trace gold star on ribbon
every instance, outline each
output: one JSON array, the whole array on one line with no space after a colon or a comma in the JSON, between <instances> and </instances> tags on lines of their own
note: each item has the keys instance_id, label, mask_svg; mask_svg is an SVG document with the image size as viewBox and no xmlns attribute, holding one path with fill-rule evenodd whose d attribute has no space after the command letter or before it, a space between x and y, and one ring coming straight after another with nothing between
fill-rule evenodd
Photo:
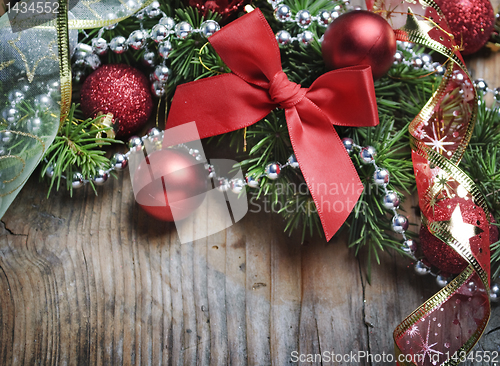
<instances>
[{"instance_id":1,"label":"gold star on ribbon","mask_svg":"<svg viewBox=\"0 0 500 366\"><path fill-rule=\"evenodd\" d=\"M464 222L463 219L460 207L458 203L452 214L450 220L441 222L449 228L449 230L455 239L465 245L470 249L470 245L469 240L473 237L482 233L483 231L482 229L474 225Z\"/></svg>"},{"instance_id":2,"label":"gold star on ribbon","mask_svg":"<svg viewBox=\"0 0 500 366\"><path fill-rule=\"evenodd\" d=\"M436 23L432 21L427 19L423 20L418 20L415 15L411 9L412 8L408 8L407 22L406 23L405 28L408 30L417 32L422 34L423 35L427 35L432 29L436 27Z\"/></svg>"}]
</instances>

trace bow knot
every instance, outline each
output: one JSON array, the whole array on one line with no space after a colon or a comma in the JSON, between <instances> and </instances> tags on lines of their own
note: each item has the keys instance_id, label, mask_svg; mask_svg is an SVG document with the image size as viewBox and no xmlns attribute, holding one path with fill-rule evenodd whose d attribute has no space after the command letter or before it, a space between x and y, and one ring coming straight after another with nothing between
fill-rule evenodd
<instances>
[{"instance_id":1,"label":"bow knot","mask_svg":"<svg viewBox=\"0 0 500 366\"><path fill-rule=\"evenodd\" d=\"M269 87L269 93L272 100L274 102L284 109L293 107L302 100L306 93L308 89L301 88L301 85L290 81L284 72L281 70L277 72L271 81Z\"/></svg>"}]
</instances>

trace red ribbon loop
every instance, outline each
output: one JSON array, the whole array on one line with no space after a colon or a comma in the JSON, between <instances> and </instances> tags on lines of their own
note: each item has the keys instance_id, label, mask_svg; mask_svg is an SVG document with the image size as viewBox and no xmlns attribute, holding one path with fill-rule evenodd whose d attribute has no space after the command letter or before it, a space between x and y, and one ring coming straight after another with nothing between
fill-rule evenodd
<instances>
[{"instance_id":1,"label":"red ribbon loop","mask_svg":"<svg viewBox=\"0 0 500 366\"><path fill-rule=\"evenodd\" d=\"M302 100L306 93L308 89L303 89L300 84L298 84L291 82L283 71L278 71L280 72L276 73L270 84L269 88L269 92L271 99L283 109L290 108L294 106Z\"/></svg>"},{"instance_id":2,"label":"red ribbon loop","mask_svg":"<svg viewBox=\"0 0 500 366\"><path fill-rule=\"evenodd\" d=\"M257 122L278 106L284 108L291 142L302 172L315 203L327 240L331 238L349 216L363 189L354 167L333 125L363 127L378 125L378 114L370 66L356 66L329 72L319 77L308 89L290 81L282 70L279 49L273 33L262 13L258 9L234 21L209 38L211 44L232 72L178 86L173 99L166 127L171 128L190 122L196 123L200 139L247 127ZM168 144L186 142L197 137L184 135L175 137L169 136Z\"/></svg>"}]
</instances>

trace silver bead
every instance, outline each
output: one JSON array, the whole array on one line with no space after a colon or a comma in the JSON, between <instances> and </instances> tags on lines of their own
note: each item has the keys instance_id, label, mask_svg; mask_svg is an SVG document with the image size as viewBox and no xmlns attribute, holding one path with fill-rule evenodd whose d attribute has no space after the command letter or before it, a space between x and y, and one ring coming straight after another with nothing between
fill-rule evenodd
<instances>
[{"instance_id":1,"label":"silver bead","mask_svg":"<svg viewBox=\"0 0 500 366\"><path fill-rule=\"evenodd\" d=\"M408 253L415 253L417 249L417 246L413 239L408 239L404 241L402 245L402 250Z\"/></svg>"},{"instance_id":2,"label":"silver bead","mask_svg":"<svg viewBox=\"0 0 500 366\"><path fill-rule=\"evenodd\" d=\"M150 129L147 134L149 140L153 143L157 142L162 139L161 138L162 135L160 130L157 128L154 127Z\"/></svg>"},{"instance_id":3,"label":"silver bead","mask_svg":"<svg viewBox=\"0 0 500 366\"><path fill-rule=\"evenodd\" d=\"M19 90L15 89L13 90L11 90L8 94L8 99L10 103L14 105L20 103L25 97L24 93Z\"/></svg>"},{"instance_id":4,"label":"silver bead","mask_svg":"<svg viewBox=\"0 0 500 366\"><path fill-rule=\"evenodd\" d=\"M42 124L42 120L37 116L30 118L29 118L26 123L28 132L37 133L40 129Z\"/></svg>"},{"instance_id":5,"label":"silver bead","mask_svg":"<svg viewBox=\"0 0 500 366\"><path fill-rule=\"evenodd\" d=\"M205 166L205 168L208 172L208 178L214 178L216 175L215 169L213 165L206 163Z\"/></svg>"},{"instance_id":6,"label":"silver bead","mask_svg":"<svg viewBox=\"0 0 500 366\"><path fill-rule=\"evenodd\" d=\"M287 159L289 166L290 166L295 169L299 168L299 164L296 158L295 154L293 154Z\"/></svg>"},{"instance_id":7,"label":"silver bead","mask_svg":"<svg viewBox=\"0 0 500 366\"><path fill-rule=\"evenodd\" d=\"M50 165L49 165L46 170L45 172L45 176L49 177L47 178L52 178L54 175L54 166Z\"/></svg>"},{"instance_id":8,"label":"silver bead","mask_svg":"<svg viewBox=\"0 0 500 366\"><path fill-rule=\"evenodd\" d=\"M151 83L151 91L155 97L161 98L165 93L166 92L165 90L164 83L156 80Z\"/></svg>"},{"instance_id":9,"label":"silver bead","mask_svg":"<svg viewBox=\"0 0 500 366\"><path fill-rule=\"evenodd\" d=\"M259 180L256 179L252 176L246 176L247 185L252 188L259 188Z\"/></svg>"},{"instance_id":10,"label":"silver bead","mask_svg":"<svg viewBox=\"0 0 500 366\"><path fill-rule=\"evenodd\" d=\"M101 65L101 61L99 57L95 54L90 54L85 60L85 64L89 66L92 70L96 70Z\"/></svg>"},{"instance_id":11,"label":"silver bead","mask_svg":"<svg viewBox=\"0 0 500 366\"><path fill-rule=\"evenodd\" d=\"M158 52L161 57L165 59L169 56L173 48L171 42L167 39L160 43L158 47Z\"/></svg>"},{"instance_id":12,"label":"silver bead","mask_svg":"<svg viewBox=\"0 0 500 366\"><path fill-rule=\"evenodd\" d=\"M166 17L162 17L159 21L159 24L163 25L168 29L166 30L170 30L174 29L175 25L175 22L173 18L164 16Z\"/></svg>"},{"instance_id":13,"label":"silver bead","mask_svg":"<svg viewBox=\"0 0 500 366\"><path fill-rule=\"evenodd\" d=\"M498 88L495 88L494 93L494 97L496 102L499 103L500 103L500 87L496 87Z\"/></svg>"},{"instance_id":14,"label":"silver bead","mask_svg":"<svg viewBox=\"0 0 500 366\"><path fill-rule=\"evenodd\" d=\"M482 93L483 94L487 92L488 86L484 79L476 79L478 80L474 80L474 85L478 93Z\"/></svg>"},{"instance_id":15,"label":"silver bead","mask_svg":"<svg viewBox=\"0 0 500 366\"><path fill-rule=\"evenodd\" d=\"M448 277L445 277L441 275L437 275L436 278L436 283L442 288L449 284L450 280Z\"/></svg>"},{"instance_id":16,"label":"silver bead","mask_svg":"<svg viewBox=\"0 0 500 366\"><path fill-rule=\"evenodd\" d=\"M493 283L491 286L490 291L490 300L493 302L498 302L500 299L500 287L497 283Z\"/></svg>"},{"instance_id":17,"label":"silver bead","mask_svg":"<svg viewBox=\"0 0 500 366\"><path fill-rule=\"evenodd\" d=\"M295 19L300 28L307 28L310 26L312 19L310 12L307 10L301 10L297 12Z\"/></svg>"},{"instance_id":18,"label":"silver bead","mask_svg":"<svg viewBox=\"0 0 500 366\"><path fill-rule=\"evenodd\" d=\"M147 38L145 32L141 30L134 30L129 36L128 40L127 41L128 45L135 50L137 50L141 49L145 46Z\"/></svg>"},{"instance_id":19,"label":"silver bead","mask_svg":"<svg viewBox=\"0 0 500 366\"><path fill-rule=\"evenodd\" d=\"M427 266L421 261L417 261L417 262L414 267L415 272L419 275L426 275L430 273L430 268Z\"/></svg>"},{"instance_id":20,"label":"silver bead","mask_svg":"<svg viewBox=\"0 0 500 366\"><path fill-rule=\"evenodd\" d=\"M232 193L239 194L243 189L245 185L245 183L242 179L238 178L234 179L232 179L230 183Z\"/></svg>"},{"instance_id":21,"label":"silver bead","mask_svg":"<svg viewBox=\"0 0 500 366\"><path fill-rule=\"evenodd\" d=\"M151 32L151 36L150 34L151 39L157 43L161 42L162 41L169 35L169 31L166 26L165 26L161 24L157 24L152 28Z\"/></svg>"},{"instance_id":22,"label":"silver bead","mask_svg":"<svg viewBox=\"0 0 500 366\"><path fill-rule=\"evenodd\" d=\"M279 44L281 45L285 45L290 43L291 41L291 36L289 32L285 30L280 30L276 35L276 39Z\"/></svg>"},{"instance_id":23,"label":"silver bead","mask_svg":"<svg viewBox=\"0 0 500 366\"><path fill-rule=\"evenodd\" d=\"M341 14L341 12L335 10L331 12L331 15L332 21L338 18Z\"/></svg>"},{"instance_id":24,"label":"silver bead","mask_svg":"<svg viewBox=\"0 0 500 366\"><path fill-rule=\"evenodd\" d=\"M151 51L145 51L142 57L142 61L144 65L151 67L153 67L155 64L155 53Z\"/></svg>"},{"instance_id":25,"label":"silver bead","mask_svg":"<svg viewBox=\"0 0 500 366\"><path fill-rule=\"evenodd\" d=\"M143 19L144 21L145 15L146 15L144 11L140 11L138 12L134 15L137 19L142 21Z\"/></svg>"},{"instance_id":26,"label":"silver bead","mask_svg":"<svg viewBox=\"0 0 500 366\"><path fill-rule=\"evenodd\" d=\"M446 68L438 62L436 62L432 64L435 71L437 75L443 76L445 74L446 70Z\"/></svg>"},{"instance_id":27,"label":"silver bead","mask_svg":"<svg viewBox=\"0 0 500 366\"><path fill-rule=\"evenodd\" d=\"M128 146L131 152L137 152L142 151L143 147L143 143L141 138L136 136L134 136L129 139Z\"/></svg>"},{"instance_id":28,"label":"silver bead","mask_svg":"<svg viewBox=\"0 0 500 366\"><path fill-rule=\"evenodd\" d=\"M73 53L73 58L75 61L79 61L79 64L82 64L84 60L87 56L93 52L92 46L86 44L80 43L75 47L74 55Z\"/></svg>"},{"instance_id":29,"label":"silver bead","mask_svg":"<svg viewBox=\"0 0 500 366\"><path fill-rule=\"evenodd\" d=\"M41 95L36 96L33 101L33 105L43 111L49 110L55 107L55 104L51 97L45 94L41 94Z\"/></svg>"},{"instance_id":30,"label":"silver bead","mask_svg":"<svg viewBox=\"0 0 500 366\"><path fill-rule=\"evenodd\" d=\"M393 63L395 64L399 64L403 62L404 58L403 52L398 50L398 51L395 52L394 57Z\"/></svg>"},{"instance_id":31,"label":"silver bead","mask_svg":"<svg viewBox=\"0 0 500 366\"><path fill-rule=\"evenodd\" d=\"M314 39L314 35L311 31L307 31L307 30L297 35L297 37L299 42L305 45L307 45L311 44Z\"/></svg>"},{"instance_id":32,"label":"silver bead","mask_svg":"<svg viewBox=\"0 0 500 366\"><path fill-rule=\"evenodd\" d=\"M160 7L160 3L157 1L153 1L146 9L146 13L150 19L158 16L161 12Z\"/></svg>"},{"instance_id":33,"label":"silver bead","mask_svg":"<svg viewBox=\"0 0 500 366\"><path fill-rule=\"evenodd\" d=\"M292 14L291 10L289 6L284 4L281 4L277 6L277 7L274 11L274 15L277 20L283 22L289 21L291 18Z\"/></svg>"},{"instance_id":34,"label":"silver bead","mask_svg":"<svg viewBox=\"0 0 500 366\"><path fill-rule=\"evenodd\" d=\"M342 142L348 154L352 153L352 152L354 149L354 143L353 139L347 137L342 139Z\"/></svg>"},{"instance_id":35,"label":"silver bead","mask_svg":"<svg viewBox=\"0 0 500 366\"><path fill-rule=\"evenodd\" d=\"M165 83L167 81L170 74L170 70L167 66L163 65L158 65L155 69L153 75L154 79L161 82Z\"/></svg>"},{"instance_id":36,"label":"silver bead","mask_svg":"<svg viewBox=\"0 0 500 366\"><path fill-rule=\"evenodd\" d=\"M275 162L271 163L269 163L265 168L265 173L266 177L272 180L278 179L280 172L281 169L279 164Z\"/></svg>"},{"instance_id":37,"label":"silver bead","mask_svg":"<svg viewBox=\"0 0 500 366\"><path fill-rule=\"evenodd\" d=\"M423 54L420 55L421 60L423 61L424 65L430 66L432 63L432 57L428 54L423 53Z\"/></svg>"},{"instance_id":38,"label":"silver bead","mask_svg":"<svg viewBox=\"0 0 500 366\"><path fill-rule=\"evenodd\" d=\"M97 185L102 185L108 180L109 176L109 175L107 171L103 169L99 169L96 173L92 178L93 183Z\"/></svg>"},{"instance_id":39,"label":"silver bead","mask_svg":"<svg viewBox=\"0 0 500 366\"><path fill-rule=\"evenodd\" d=\"M413 58L411 62L413 67L419 69L423 67L424 63L422 59L418 56L417 56Z\"/></svg>"},{"instance_id":40,"label":"silver bead","mask_svg":"<svg viewBox=\"0 0 500 366\"><path fill-rule=\"evenodd\" d=\"M376 169L373 175L373 179L375 184L381 186L388 184L390 178L388 169L380 168Z\"/></svg>"},{"instance_id":41,"label":"silver bead","mask_svg":"<svg viewBox=\"0 0 500 366\"><path fill-rule=\"evenodd\" d=\"M220 30L220 26L216 21L212 20L205 20L200 26L200 33L206 38L207 38L212 35L216 32Z\"/></svg>"},{"instance_id":42,"label":"silver bead","mask_svg":"<svg viewBox=\"0 0 500 366\"><path fill-rule=\"evenodd\" d=\"M128 159L127 155L119 153L115 153L112 158L111 160L111 164L114 169L117 170L121 170L125 169L128 165Z\"/></svg>"},{"instance_id":43,"label":"silver bead","mask_svg":"<svg viewBox=\"0 0 500 366\"><path fill-rule=\"evenodd\" d=\"M382 199L382 204L386 209L391 210L398 207L399 205L399 198L396 192L390 191L388 191Z\"/></svg>"},{"instance_id":44,"label":"silver bead","mask_svg":"<svg viewBox=\"0 0 500 366\"><path fill-rule=\"evenodd\" d=\"M7 130L2 130L4 131L0 131L0 142L6 144L12 141L13 136L12 132Z\"/></svg>"},{"instance_id":45,"label":"silver bead","mask_svg":"<svg viewBox=\"0 0 500 366\"><path fill-rule=\"evenodd\" d=\"M332 17L330 12L326 10L320 10L320 11L317 17L318 19L318 23L323 26L327 26L331 23L332 19Z\"/></svg>"},{"instance_id":46,"label":"silver bead","mask_svg":"<svg viewBox=\"0 0 500 366\"><path fill-rule=\"evenodd\" d=\"M181 39L185 39L191 34L193 29L191 25L187 22L183 21L175 25L175 33L177 37Z\"/></svg>"},{"instance_id":47,"label":"silver bead","mask_svg":"<svg viewBox=\"0 0 500 366\"><path fill-rule=\"evenodd\" d=\"M96 38L92 39L92 48L94 53L100 56L101 56L107 53L108 45L107 41L103 38Z\"/></svg>"},{"instance_id":48,"label":"silver bead","mask_svg":"<svg viewBox=\"0 0 500 366\"><path fill-rule=\"evenodd\" d=\"M128 46L127 41L124 36L118 36L113 38L110 42L109 47L114 53L121 54L127 51L128 50Z\"/></svg>"},{"instance_id":49,"label":"silver bead","mask_svg":"<svg viewBox=\"0 0 500 366\"><path fill-rule=\"evenodd\" d=\"M79 172L75 172L74 174L73 172L72 180L71 185L72 183L72 188L76 189L82 187L84 184L84 180L83 175Z\"/></svg>"},{"instance_id":50,"label":"silver bead","mask_svg":"<svg viewBox=\"0 0 500 366\"><path fill-rule=\"evenodd\" d=\"M220 178L218 184L218 185L216 188L221 192L227 192L231 187L229 182L228 179L224 178Z\"/></svg>"},{"instance_id":51,"label":"silver bead","mask_svg":"<svg viewBox=\"0 0 500 366\"><path fill-rule=\"evenodd\" d=\"M360 157L363 163L368 164L373 163L376 155L376 151L374 147L370 146L365 146L367 147L363 147L360 152Z\"/></svg>"},{"instance_id":52,"label":"silver bead","mask_svg":"<svg viewBox=\"0 0 500 366\"><path fill-rule=\"evenodd\" d=\"M397 232L398 233L402 233L406 231L408 229L409 225L408 219L404 216L398 214L393 217L392 222L391 221L393 231Z\"/></svg>"},{"instance_id":53,"label":"silver bead","mask_svg":"<svg viewBox=\"0 0 500 366\"><path fill-rule=\"evenodd\" d=\"M3 109L1 113L2 117L9 125L14 124L19 120L21 116L19 110L14 107L10 106L12 107L7 107Z\"/></svg>"}]
</instances>

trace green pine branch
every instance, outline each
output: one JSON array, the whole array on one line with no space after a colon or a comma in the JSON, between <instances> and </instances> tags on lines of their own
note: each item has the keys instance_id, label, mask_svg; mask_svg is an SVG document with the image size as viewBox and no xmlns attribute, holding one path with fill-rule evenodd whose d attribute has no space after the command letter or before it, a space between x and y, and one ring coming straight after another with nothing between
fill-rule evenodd
<instances>
[{"instance_id":1,"label":"green pine branch","mask_svg":"<svg viewBox=\"0 0 500 366\"><path fill-rule=\"evenodd\" d=\"M93 119L88 119L84 121L78 120L75 115L77 109L77 105L73 104L67 117L63 125L53 143L48 149L45 155L41 173L43 177L49 168L53 169L53 174L50 180L50 184L48 192L48 197L55 184L56 190L59 190L64 175L66 178L66 186L72 196L72 178L74 173L79 172L83 175L84 179L88 180L95 192L95 190L91 177L95 175L99 169L107 169L110 165L109 159L105 156L105 152L101 147L110 145L114 142L122 143L112 138L97 136L99 134L105 134L111 132L113 127L101 127L103 115Z\"/></svg>"}]
</instances>

